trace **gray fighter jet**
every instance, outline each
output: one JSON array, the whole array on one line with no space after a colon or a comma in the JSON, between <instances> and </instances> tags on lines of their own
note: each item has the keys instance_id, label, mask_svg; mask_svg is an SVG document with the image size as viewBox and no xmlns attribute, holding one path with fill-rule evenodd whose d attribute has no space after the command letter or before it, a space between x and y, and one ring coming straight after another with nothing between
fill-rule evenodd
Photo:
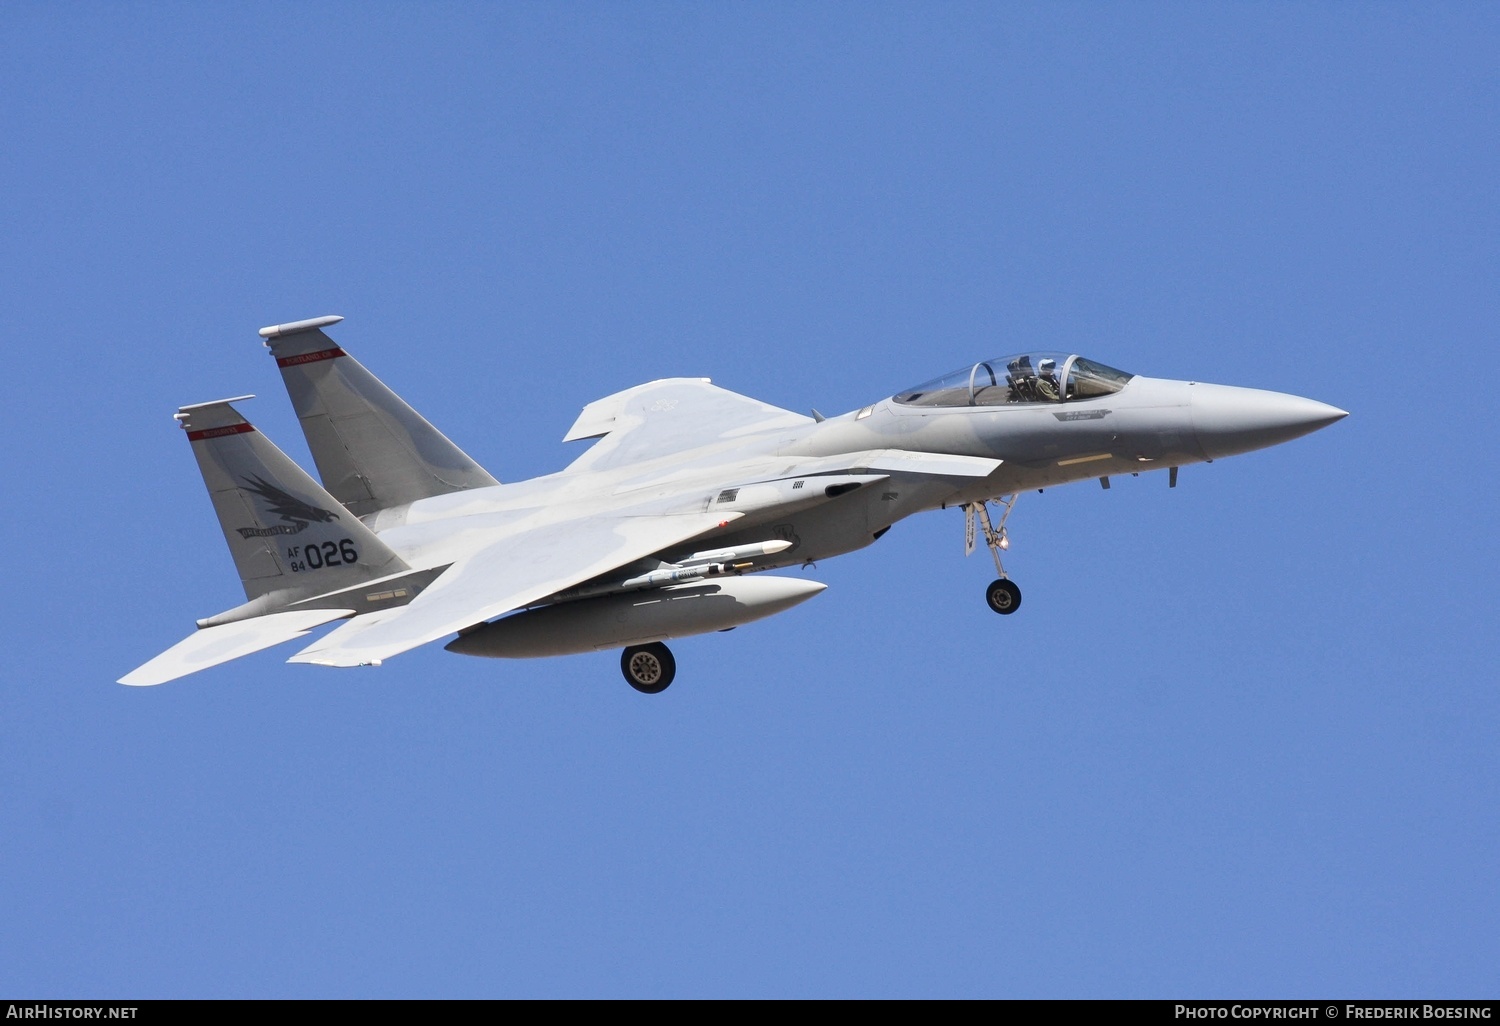
<instances>
[{"instance_id":1,"label":"gray fighter jet","mask_svg":"<svg viewBox=\"0 0 1500 1026\"><path fill-rule=\"evenodd\" d=\"M638 691L656 694L672 683L676 664L663 640L731 628L787 609L825 590L817 581L761 573L862 549L914 512L954 506L966 510L966 547L985 541L999 576L986 590L987 605L1000 615L1016 612L1022 594L1005 572L1006 522L1020 492L1084 480L1165 468L1174 487L1179 467L1283 443L1341 419L1344 410L1272 391L1134 376L1074 354L1037 352L983 361L838 417L805 416L721 389L702 378L662 378L586 405L563 441L598 440L562 472L503 485L346 353L322 330L342 319L331 315L260 330L279 366L323 483L316 483L233 407L242 397L182 407L175 417L186 431L245 590L246 603L198 622L197 632L121 679L124 685L155 685L298 637L333 621L345 621L288 660L330 666L370 665L453 634L448 651L487 657L536 657L621 648L624 678Z\"/></svg>"}]
</instances>

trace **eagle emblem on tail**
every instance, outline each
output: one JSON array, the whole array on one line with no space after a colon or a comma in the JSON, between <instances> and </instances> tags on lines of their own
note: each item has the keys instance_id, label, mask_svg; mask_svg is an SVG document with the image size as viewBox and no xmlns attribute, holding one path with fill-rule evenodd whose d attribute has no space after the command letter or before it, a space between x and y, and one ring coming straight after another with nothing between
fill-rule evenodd
<instances>
[{"instance_id":1,"label":"eagle emblem on tail","mask_svg":"<svg viewBox=\"0 0 1500 1026\"><path fill-rule=\"evenodd\" d=\"M271 514L278 516L287 523L266 528L236 528L243 538L300 533L312 522L323 523L338 519L339 514L323 508L314 506L257 476L253 475L241 481L242 486L265 501Z\"/></svg>"}]
</instances>

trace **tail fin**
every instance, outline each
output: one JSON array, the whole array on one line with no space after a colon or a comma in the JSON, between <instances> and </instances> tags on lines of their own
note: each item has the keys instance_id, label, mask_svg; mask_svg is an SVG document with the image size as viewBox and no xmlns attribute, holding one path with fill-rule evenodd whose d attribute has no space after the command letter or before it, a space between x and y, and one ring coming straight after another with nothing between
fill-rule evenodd
<instances>
[{"instance_id":1,"label":"tail fin","mask_svg":"<svg viewBox=\"0 0 1500 1026\"><path fill-rule=\"evenodd\" d=\"M343 320L335 315L263 328L260 332L277 362L323 482L331 494L358 516L428 497L498 484L488 473L319 329Z\"/></svg>"},{"instance_id":2,"label":"tail fin","mask_svg":"<svg viewBox=\"0 0 1500 1026\"><path fill-rule=\"evenodd\" d=\"M408 565L229 404L251 396L181 407L176 415L190 442L249 601L276 592L277 606L407 571Z\"/></svg>"}]
</instances>

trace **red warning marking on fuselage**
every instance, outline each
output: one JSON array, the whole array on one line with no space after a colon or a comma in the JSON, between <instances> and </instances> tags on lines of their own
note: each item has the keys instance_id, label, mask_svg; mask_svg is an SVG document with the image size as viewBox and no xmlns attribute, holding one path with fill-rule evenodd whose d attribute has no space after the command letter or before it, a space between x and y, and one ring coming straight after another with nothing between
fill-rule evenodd
<instances>
[{"instance_id":1,"label":"red warning marking on fuselage","mask_svg":"<svg viewBox=\"0 0 1500 1026\"><path fill-rule=\"evenodd\" d=\"M277 362L278 366L283 368L345 356L346 354L341 348L335 347L326 350L310 353L278 358Z\"/></svg>"},{"instance_id":2,"label":"red warning marking on fuselage","mask_svg":"<svg viewBox=\"0 0 1500 1026\"><path fill-rule=\"evenodd\" d=\"M239 424L188 432L188 440L193 441L210 439L235 434L252 432L256 430L250 423L241 423Z\"/></svg>"}]
</instances>

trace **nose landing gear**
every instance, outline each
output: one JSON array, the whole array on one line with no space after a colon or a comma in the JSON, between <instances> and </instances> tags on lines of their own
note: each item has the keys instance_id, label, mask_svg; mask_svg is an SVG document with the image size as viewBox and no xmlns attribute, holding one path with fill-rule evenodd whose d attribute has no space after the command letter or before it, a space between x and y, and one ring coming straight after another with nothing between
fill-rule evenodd
<instances>
[{"instance_id":1,"label":"nose landing gear","mask_svg":"<svg viewBox=\"0 0 1500 1026\"><path fill-rule=\"evenodd\" d=\"M668 647L658 641L644 645L627 647L621 654L621 668L626 681L636 690L645 694L656 694L665 690L672 682L675 676L675 660Z\"/></svg>"},{"instance_id":2,"label":"nose landing gear","mask_svg":"<svg viewBox=\"0 0 1500 1026\"><path fill-rule=\"evenodd\" d=\"M990 609L998 614L1007 615L1016 611L1022 602L1020 588L1010 580L1003 567L1000 552L1010 546L1004 526L1013 509L1018 495L1013 494L1008 498L1002 496L994 500L1005 509L997 529L992 523L987 508L987 500L966 504L966 556L973 553L976 537L976 514L981 522L984 539L994 560L999 576L986 590L986 600Z\"/></svg>"}]
</instances>

